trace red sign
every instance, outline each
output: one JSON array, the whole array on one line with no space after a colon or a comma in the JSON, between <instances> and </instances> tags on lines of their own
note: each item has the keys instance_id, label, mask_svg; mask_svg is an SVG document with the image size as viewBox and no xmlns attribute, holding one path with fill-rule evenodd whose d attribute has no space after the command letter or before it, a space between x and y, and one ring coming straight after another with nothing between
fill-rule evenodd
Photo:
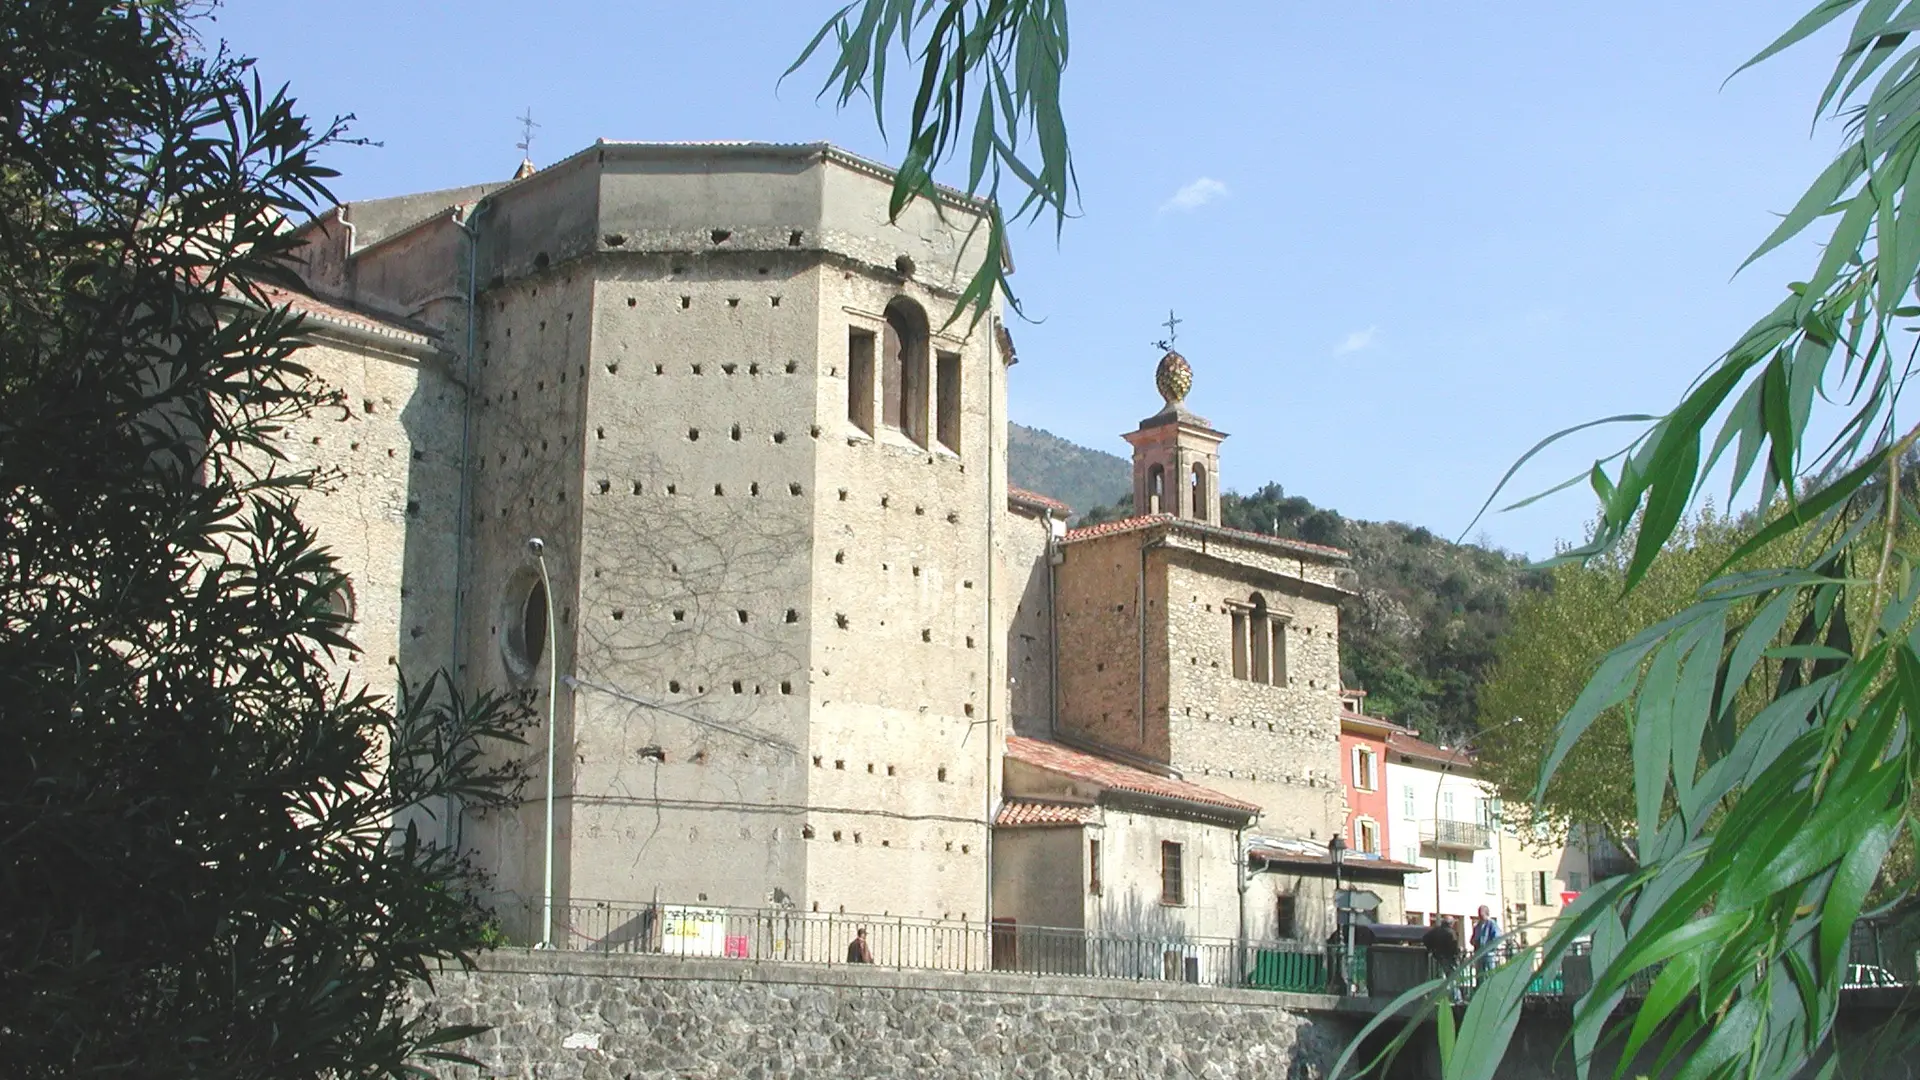
<instances>
[{"instance_id":1,"label":"red sign","mask_svg":"<svg viewBox=\"0 0 1920 1080\"><path fill-rule=\"evenodd\" d=\"M1571 906L1579 896L1580 892L1567 891L1563 891L1559 894L1562 907Z\"/></svg>"}]
</instances>

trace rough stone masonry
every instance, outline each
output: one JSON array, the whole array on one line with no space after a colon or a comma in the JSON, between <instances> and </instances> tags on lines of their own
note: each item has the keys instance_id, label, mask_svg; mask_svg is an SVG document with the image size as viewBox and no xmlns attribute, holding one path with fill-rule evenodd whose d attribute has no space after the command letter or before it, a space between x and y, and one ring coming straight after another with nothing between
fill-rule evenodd
<instances>
[{"instance_id":1,"label":"rough stone masonry","mask_svg":"<svg viewBox=\"0 0 1920 1080\"><path fill-rule=\"evenodd\" d=\"M1332 998L1157 984L893 970L762 965L726 961L506 950L483 957L480 970L441 972L423 1006L442 1022L493 1025L463 1049L485 1065L448 1071L459 1077L537 1077L555 1080L826 1080L911 1077L957 1080L1018 1077L1040 1080L1111 1080L1166 1077L1249 1080L1318 1080L1326 1075L1358 1023L1304 1010L1329 1008Z\"/></svg>"}]
</instances>

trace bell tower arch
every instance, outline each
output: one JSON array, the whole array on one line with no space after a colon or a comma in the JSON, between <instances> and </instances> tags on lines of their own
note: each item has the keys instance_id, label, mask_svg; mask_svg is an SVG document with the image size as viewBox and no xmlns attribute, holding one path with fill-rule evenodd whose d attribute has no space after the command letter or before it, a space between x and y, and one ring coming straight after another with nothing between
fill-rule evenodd
<instances>
[{"instance_id":1,"label":"bell tower arch","mask_svg":"<svg viewBox=\"0 0 1920 1080\"><path fill-rule=\"evenodd\" d=\"M1141 514L1165 514L1184 519L1220 525L1219 448L1227 435L1214 429L1206 419L1188 410L1183 403L1194 382L1191 365L1180 353L1169 349L1159 362L1155 381L1166 407L1142 421L1138 429L1124 436L1133 448L1135 512Z\"/></svg>"}]
</instances>

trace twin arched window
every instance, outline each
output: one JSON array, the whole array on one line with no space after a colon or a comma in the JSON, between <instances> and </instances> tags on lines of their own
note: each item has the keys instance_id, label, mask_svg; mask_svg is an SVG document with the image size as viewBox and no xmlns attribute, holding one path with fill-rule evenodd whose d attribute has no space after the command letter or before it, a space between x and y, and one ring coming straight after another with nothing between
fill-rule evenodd
<instances>
[{"instance_id":1,"label":"twin arched window","mask_svg":"<svg viewBox=\"0 0 1920 1080\"><path fill-rule=\"evenodd\" d=\"M1272 615L1262 594L1254 592L1245 603L1228 602L1231 619L1232 672L1235 678L1284 687L1289 683L1286 634L1287 619Z\"/></svg>"},{"instance_id":2,"label":"twin arched window","mask_svg":"<svg viewBox=\"0 0 1920 1080\"><path fill-rule=\"evenodd\" d=\"M858 428L871 434L875 429L876 360L878 369L879 423L898 431L920 446L930 446L930 436L955 453L960 450L961 404L961 367L958 353L941 352L935 357L931 348L930 324L923 308L909 298L897 297L887 306L877 352L874 332L856 327L850 330L848 364L848 417Z\"/></svg>"}]
</instances>

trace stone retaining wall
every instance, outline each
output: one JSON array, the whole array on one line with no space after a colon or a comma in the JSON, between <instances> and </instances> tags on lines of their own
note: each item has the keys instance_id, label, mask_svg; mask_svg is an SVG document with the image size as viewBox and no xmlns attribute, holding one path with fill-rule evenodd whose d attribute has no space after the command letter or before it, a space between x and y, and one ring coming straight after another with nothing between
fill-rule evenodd
<instances>
[{"instance_id":1,"label":"stone retaining wall","mask_svg":"<svg viewBox=\"0 0 1920 1080\"><path fill-rule=\"evenodd\" d=\"M1083 1080L1192 1077L1243 1080L1321 1080L1359 1021L1327 1014L1332 998L1163 984L926 972L510 950L485 956L479 971L441 971L425 1007L443 1022L491 1024L493 1028L463 1048L486 1067L447 1069L444 1075L582 1080L851 1080L900 1077Z\"/></svg>"}]
</instances>

